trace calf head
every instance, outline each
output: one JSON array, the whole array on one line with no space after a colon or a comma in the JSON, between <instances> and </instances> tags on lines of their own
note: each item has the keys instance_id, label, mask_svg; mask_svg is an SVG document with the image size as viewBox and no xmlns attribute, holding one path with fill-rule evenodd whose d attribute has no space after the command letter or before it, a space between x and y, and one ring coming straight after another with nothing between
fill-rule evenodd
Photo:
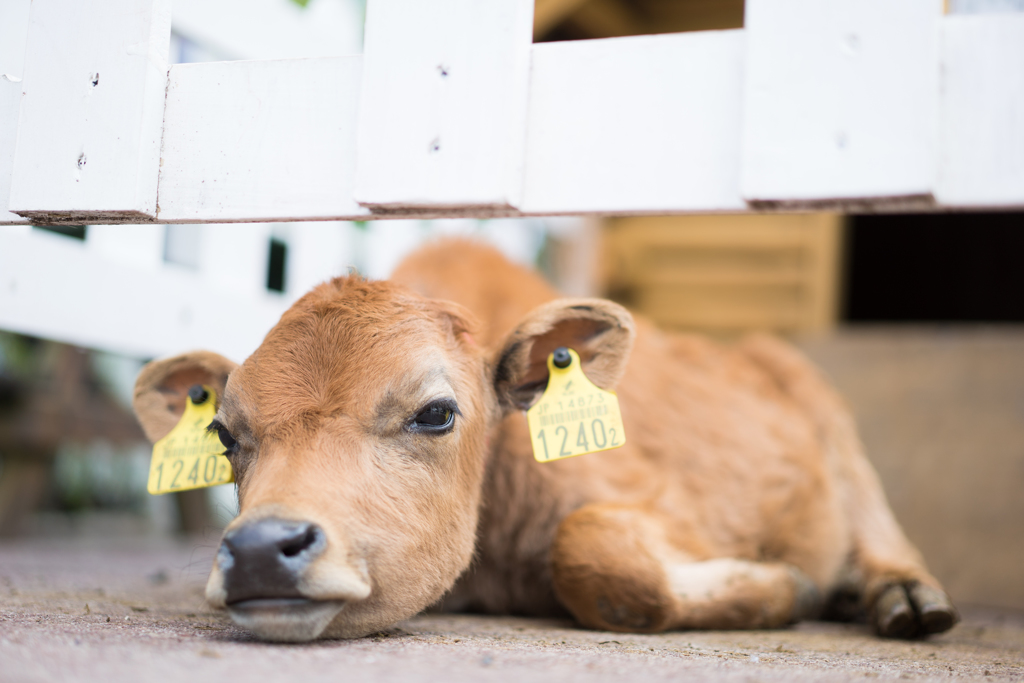
<instances>
[{"instance_id":1,"label":"calf head","mask_svg":"<svg viewBox=\"0 0 1024 683\"><path fill-rule=\"evenodd\" d=\"M169 432L183 412L187 390L197 383L216 388L220 402L211 430L217 430L235 474L241 510L224 534L206 590L209 603L227 608L234 621L264 639L290 641L363 635L411 616L439 599L472 560L489 432L509 410L527 407L539 396L547 381L546 356L559 345L576 347L591 379L610 388L620 376L634 336L633 322L624 308L601 300L561 300L536 308L497 349L481 349L474 341L469 313L455 304L427 299L387 282L367 282L352 276L325 283L298 301L269 333L257 351L240 366L209 352L195 352L151 363L140 373L135 390L135 410L149 438L155 441Z\"/></svg>"}]
</instances>

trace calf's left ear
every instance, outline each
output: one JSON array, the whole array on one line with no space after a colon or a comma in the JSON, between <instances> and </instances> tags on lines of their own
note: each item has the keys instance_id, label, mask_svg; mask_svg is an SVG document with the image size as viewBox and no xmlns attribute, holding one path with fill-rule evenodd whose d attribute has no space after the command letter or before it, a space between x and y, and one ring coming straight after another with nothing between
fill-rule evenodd
<instances>
[{"instance_id":1,"label":"calf's left ear","mask_svg":"<svg viewBox=\"0 0 1024 683\"><path fill-rule=\"evenodd\" d=\"M540 306L529 313L508 336L494 361L494 381L499 401L506 410L530 408L546 387L548 378L547 358L558 346L574 349L581 358L583 370L591 382L604 389L613 389L622 375L636 336L635 324L629 312L621 306L605 299L559 299Z\"/></svg>"},{"instance_id":2,"label":"calf's left ear","mask_svg":"<svg viewBox=\"0 0 1024 683\"><path fill-rule=\"evenodd\" d=\"M133 402L134 411L147 437L154 443L168 434L177 424L184 412L189 388L196 384L209 386L217 392L218 402L223 394L229 374L238 366L234 362L218 354L207 351L195 351L172 357L156 360L144 366L136 381Z\"/></svg>"}]
</instances>

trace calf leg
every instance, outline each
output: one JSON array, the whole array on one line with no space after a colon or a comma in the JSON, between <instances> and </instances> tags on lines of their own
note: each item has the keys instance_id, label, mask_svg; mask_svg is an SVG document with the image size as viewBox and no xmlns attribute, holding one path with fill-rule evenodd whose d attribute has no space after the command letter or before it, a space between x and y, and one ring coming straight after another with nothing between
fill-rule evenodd
<instances>
[{"instance_id":1,"label":"calf leg","mask_svg":"<svg viewBox=\"0 0 1024 683\"><path fill-rule=\"evenodd\" d=\"M852 576L860 590L863 606L881 636L908 638L946 631L959 621L959 615L939 583L928 571L920 554L906 537L892 513L877 475L866 457L850 412L815 369L795 350L769 337L756 337L743 344L743 351L773 376L782 390L803 407L819 427L828 463L837 484L852 535Z\"/></svg>"},{"instance_id":2,"label":"calf leg","mask_svg":"<svg viewBox=\"0 0 1024 683\"><path fill-rule=\"evenodd\" d=\"M847 463L847 503L853 531L855 573L859 575L862 588L862 601L878 633L885 637L912 638L947 631L960 620L957 611L937 580L928 571L920 554L903 533L886 501L879 480L861 452L850 453L851 461Z\"/></svg>"},{"instance_id":3,"label":"calf leg","mask_svg":"<svg viewBox=\"0 0 1024 683\"><path fill-rule=\"evenodd\" d=\"M775 628L814 615L820 606L820 594L815 584L793 565L722 558L696 561L687 549L687 539L673 533L672 524L657 514L640 508L609 505L589 505L571 514L560 525L552 551L552 568L556 592L563 603L584 626L618 631L653 632L682 628L721 629Z\"/></svg>"}]
</instances>

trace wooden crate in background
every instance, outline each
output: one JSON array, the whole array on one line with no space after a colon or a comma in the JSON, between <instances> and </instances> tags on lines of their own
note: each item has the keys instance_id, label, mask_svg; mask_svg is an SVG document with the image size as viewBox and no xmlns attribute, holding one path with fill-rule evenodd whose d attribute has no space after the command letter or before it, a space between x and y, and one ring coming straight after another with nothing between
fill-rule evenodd
<instances>
[{"instance_id":1,"label":"wooden crate in background","mask_svg":"<svg viewBox=\"0 0 1024 683\"><path fill-rule=\"evenodd\" d=\"M730 215L635 217L608 220L604 236L608 295L648 316L665 329L702 331L718 335L732 335L761 329L786 334L825 330L836 322L839 279L839 250L843 216L833 214L798 214L794 215Z\"/></svg>"}]
</instances>

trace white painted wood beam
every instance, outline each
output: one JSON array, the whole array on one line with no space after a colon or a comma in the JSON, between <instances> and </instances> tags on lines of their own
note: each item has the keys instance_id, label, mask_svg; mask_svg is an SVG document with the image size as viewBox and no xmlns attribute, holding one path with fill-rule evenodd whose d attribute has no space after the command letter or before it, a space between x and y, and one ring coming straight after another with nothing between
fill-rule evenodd
<instances>
[{"instance_id":1,"label":"white painted wood beam","mask_svg":"<svg viewBox=\"0 0 1024 683\"><path fill-rule=\"evenodd\" d=\"M24 68L24 55L28 29L31 0L0 0L0 68L0 225L9 224L27 223L28 219L7 210L18 125L18 115L22 92Z\"/></svg>"},{"instance_id":2,"label":"white painted wood beam","mask_svg":"<svg viewBox=\"0 0 1024 683\"><path fill-rule=\"evenodd\" d=\"M938 25L943 13L943 0L747 0L745 22L746 44L742 170L743 198L767 206L807 206L816 201L837 204L833 200L867 200L877 206L905 200L927 206L934 190L938 119L939 67Z\"/></svg>"},{"instance_id":3,"label":"white painted wood beam","mask_svg":"<svg viewBox=\"0 0 1024 683\"><path fill-rule=\"evenodd\" d=\"M981 14L948 17L943 23L942 88L941 93L941 140L937 197L941 204L961 208L1007 208L1024 206L1024 67L1024 13L999 15Z\"/></svg>"},{"instance_id":4,"label":"white painted wood beam","mask_svg":"<svg viewBox=\"0 0 1024 683\"><path fill-rule=\"evenodd\" d=\"M376 210L407 211L411 209L456 208L510 209L520 204L533 14L533 0L369 0L366 17L362 90L360 99L355 200Z\"/></svg>"},{"instance_id":5,"label":"white painted wood beam","mask_svg":"<svg viewBox=\"0 0 1024 683\"><path fill-rule=\"evenodd\" d=\"M32 3L25 60L24 93L21 104L9 204L10 211L37 221L147 221L156 216L156 190L170 32L170 0L38 0Z\"/></svg>"},{"instance_id":6,"label":"white painted wood beam","mask_svg":"<svg viewBox=\"0 0 1024 683\"><path fill-rule=\"evenodd\" d=\"M249 355L288 305L286 298L265 292L261 295L234 293L189 270L166 264L121 263L101 256L86 243L37 230L9 227L0 229L0 272L3 276L0 292L0 329L7 330L138 357L160 356L193 348L209 348L240 362ZM128 230L158 226L124 226ZM224 267L230 267L230 259L226 258Z\"/></svg>"},{"instance_id":7,"label":"white painted wood beam","mask_svg":"<svg viewBox=\"0 0 1024 683\"><path fill-rule=\"evenodd\" d=\"M733 30L534 45L528 130L525 194L521 210L530 214L653 213L696 211L742 211L747 208L739 193L740 118L742 91L743 31Z\"/></svg>"},{"instance_id":8,"label":"white painted wood beam","mask_svg":"<svg viewBox=\"0 0 1024 683\"><path fill-rule=\"evenodd\" d=\"M933 17L933 0L864 1L875 14L867 18L854 0L829 0L830 14L809 0L749 0L752 14L772 8L773 21L754 18L750 29L542 44L530 47L529 99L521 122L512 127L487 83L459 90L439 94L433 90L444 78L424 60L414 78L406 61L372 68L372 56L176 65L169 77L159 173L144 158L121 156L123 176L111 165L76 169L81 179L71 190L65 168L45 177L38 173L84 131L98 140L112 129L87 117L62 129L60 107L22 109L17 153L28 170L16 166L12 183L40 200L28 215L103 222L204 223L357 220L404 217L730 212L831 207L855 211L1024 207L1024 66L1022 14ZM428 154L409 145L428 130L451 130L465 160L422 163ZM101 211L103 197L142 197L159 176L159 198L149 215L142 210ZM73 95L72 118L89 112L101 89L88 96ZM471 66L469 79L509 66L489 52L493 67ZM526 138L496 151L500 132L512 129ZM447 65L439 43L421 50L435 62ZM0 120L0 187L7 177L2 166L3 134L12 128ZM786 16L804 29L798 36L777 22ZM785 76L764 72L758 50ZM40 149L39 159L21 155L23 141ZM79 184L96 188L96 195L78 192ZM84 203L58 207L68 196ZM104 122L112 106L105 104L98 115Z\"/></svg>"},{"instance_id":9,"label":"white painted wood beam","mask_svg":"<svg viewBox=\"0 0 1024 683\"><path fill-rule=\"evenodd\" d=\"M371 213L352 199L355 182L356 119L362 69L362 56L330 58L183 64L170 68L159 184L159 221L164 222L200 222L364 219Z\"/></svg>"}]
</instances>

